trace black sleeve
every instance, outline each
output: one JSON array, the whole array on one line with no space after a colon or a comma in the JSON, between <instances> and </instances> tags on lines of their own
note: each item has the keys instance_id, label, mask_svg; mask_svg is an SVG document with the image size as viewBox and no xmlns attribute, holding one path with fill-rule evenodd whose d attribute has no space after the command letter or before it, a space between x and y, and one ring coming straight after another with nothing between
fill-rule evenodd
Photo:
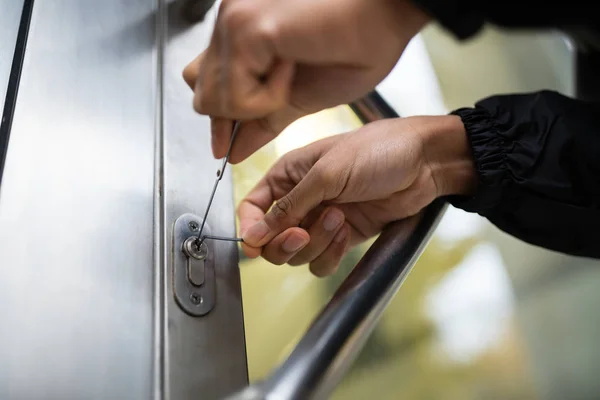
<instances>
[{"instance_id":1,"label":"black sleeve","mask_svg":"<svg viewBox=\"0 0 600 400\"><path fill-rule=\"evenodd\" d=\"M529 243L569 254L600 258L600 103L590 103L572 99L551 91L529 94L494 96L478 102L474 108L463 108L452 112L462 118L474 157L479 179L477 191L472 198L449 198L452 204L467 211L476 212L485 217L502 230Z\"/></svg>"},{"instance_id":2,"label":"black sleeve","mask_svg":"<svg viewBox=\"0 0 600 400\"><path fill-rule=\"evenodd\" d=\"M475 34L486 21L498 25L510 28L587 28L596 29L600 24L600 17L596 10L598 2L586 0L572 0L568 2L559 0L542 2L530 0L477 0L413 0L414 3L438 21L460 39L468 38Z\"/></svg>"}]
</instances>

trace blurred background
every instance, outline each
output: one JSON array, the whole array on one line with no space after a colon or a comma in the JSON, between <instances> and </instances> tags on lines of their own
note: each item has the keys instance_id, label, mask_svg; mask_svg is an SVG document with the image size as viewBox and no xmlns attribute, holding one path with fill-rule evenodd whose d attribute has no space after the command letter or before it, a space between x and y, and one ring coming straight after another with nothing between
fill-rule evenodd
<instances>
[{"instance_id":1,"label":"blurred background","mask_svg":"<svg viewBox=\"0 0 600 400\"><path fill-rule=\"evenodd\" d=\"M600 399L600 313L595 309L600 300L600 265L596 261L565 256L531 246L505 235L479 216L449 208L427 249L387 310L354 366L333 396L337 399L570 399ZM489 27L471 41L459 43L438 26L432 25L413 41L397 67L378 90L401 116L444 113L494 94L552 89L573 95L573 55L568 41L558 33L506 33ZM286 357L305 330L370 244L366 243L347 254L337 275L324 279L313 278L306 267L274 266L261 259L240 259L250 381L262 379ZM346 105L307 117L290 126L278 139L244 162L234 167L235 203L239 202L277 159L288 151L327 136L356 129L362 124Z\"/></svg>"}]
</instances>

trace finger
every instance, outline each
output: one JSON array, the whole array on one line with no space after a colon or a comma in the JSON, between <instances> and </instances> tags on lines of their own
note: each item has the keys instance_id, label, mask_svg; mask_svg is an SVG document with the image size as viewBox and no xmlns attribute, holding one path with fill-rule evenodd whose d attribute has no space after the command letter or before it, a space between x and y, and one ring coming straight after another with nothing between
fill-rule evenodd
<instances>
[{"instance_id":1,"label":"finger","mask_svg":"<svg viewBox=\"0 0 600 400\"><path fill-rule=\"evenodd\" d=\"M240 203L237 211L239 219L239 224L240 236L243 238L248 229L263 219L266 212L274 200L273 191L267 182L268 173L250 192ZM251 258L256 258L262 254L262 246L251 245L247 242L242 242L242 249L247 256Z\"/></svg>"},{"instance_id":2,"label":"finger","mask_svg":"<svg viewBox=\"0 0 600 400\"><path fill-rule=\"evenodd\" d=\"M308 231L316 222L323 213L326 207L322 205L318 205L315 209L311 210L308 214L300 224L299 226L304 229Z\"/></svg>"},{"instance_id":3,"label":"finger","mask_svg":"<svg viewBox=\"0 0 600 400\"><path fill-rule=\"evenodd\" d=\"M271 70L264 74L261 74L248 70L241 59L233 59L225 66L217 65L212 52L210 61L206 61L206 65L196 82L196 88L200 86L202 90L197 90L194 99L194 109L201 114L240 120L249 120L263 118L275 112L283 109L287 106L291 90L294 72L294 63L281 61L275 63Z\"/></svg>"},{"instance_id":4,"label":"finger","mask_svg":"<svg viewBox=\"0 0 600 400\"><path fill-rule=\"evenodd\" d=\"M264 247L262 255L266 260L274 264L279 265L285 264L308 244L310 240L309 234L305 230L295 227L289 229L278 235Z\"/></svg>"},{"instance_id":5,"label":"finger","mask_svg":"<svg viewBox=\"0 0 600 400\"><path fill-rule=\"evenodd\" d=\"M184 68L182 76L184 80L190 88L190 89L194 90L200 71L200 66L204 57L205 52L202 52Z\"/></svg>"},{"instance_id":6,"label":"finger","mask_svg":"<svg viewBox=\"0 0 600 400\"><path fill-rule=\"evenodd\" d=\"M262 253L262 247L253 247L241 241L241 247L245 255L249 258L253 259L259 257ZM240 236L242 236L245 231L255 222L251 219L245 219L240 221L240 227L239 225Z\"/></svg>"},{"instance_id":7,"label":"finger","mask_svg":"<svg viewBox=\"0 0 600 400\"><path fill-rule=\"evenodd\" d=\"M211 117L211 146L214 158L224 158L229 147L229 142L230 142L233 129L233 120L216 117Z\"/></svg>"},{"instance_id":8,"label":"finger","mask_svg":"<svg viewBox=\"0 0 600 400\"><path fill-rule=\"evenodd\" d=\"M243 239L251 246L258 247L263 246L270 241L276 236L288 228L299 225L309 212L323 201L325 193L328 183L324 181L324 175L320 169L312 168L305 177L286 194L279 198L271 208L260 221L249 228L244 234Z\"/></svg>"},{"instance_id":9,"label":"finger","mask_svg":"<svg viewBox=\"0 0 600 400\"><path fill-rule=\"evenodd\" d=\"M298 186L307 185L308 191L312 193L313 198L308 196L302 200L314 206L307 206L303 213L307 215L317 209L321 210L319 190L324 186L319 184L319 172L316 173L317 177L310 177L311 173L315 174L313 167L320 157L336 144L341 135L316 142L305 147L288 153L279 160L256 185L239 204L237 212L240 222L240 233L249 247L260 247L269 241L248 240L248 232L253 229L255 225L263 220L275 201L289 194ZM297 226L304 218L299 218L297 222L289 226ZM250 236L255 235L253 232Z\"/></svg>"},{"instance_id":10,"label":"finger","mask_svg":"<svg viewBox=\"0 0 600 400\"><path fill-rule=\"evenodd\" d=\"M254 120L242 123L231 152L230 161L232 164L236 164L244 160L277 137L279 133L272 129L267 120L263 119L259 120ZM223 142L218 149L218 154L222 154L226 153L228 144Z\"/></svg>"},{"instance_id":11,"label":"finger","mask_svg":"<svg viewBox=\"0 0 600 400\"><path fill-rule=\"evenodd\" d=\"M314 275L318 277L324 277L333 274L337 269L341 260L346 252L350 241L350 225L344 224L325 251L318 257L310 263L309 268Z\"/></svg>"},{"instance_id":12,"label":"finger","mask_svg":"<svg viewBox=\"0 0 600 400\"><path fill-rule=\"evenodd\" d=\"M253 259L259 257L262 253L262 248L257 248L249 246L246 244L242 242L241 245L243 251L246 257Z\"/></svg>"},{"instance_id":13,"label":"finger","mask_svg":"<svg viewBox=\"0 0 600 400\"><path fill-rule=\"evenodd\" d=\"M262 118L243 122L235 141L230 160L234 164L239 163L274 139L288 126L293 122L305 115L304 112L293 107L287 107Z\"/></svg>"},{"instance_id":14,"label":"finger","mask_svg":"<svg viewBox=\"0 0 600 400\"><path fill-rule=\"evenodd\" d=\"M336 235L343 225L345 219L344 215L339 209L333 208L328 208L323 212L318 220L311 227L308 231L310 238L310 243L287 262L291 265L300 265L308 263L319 257L328 247Z\"/></svg>"}]
</instances>

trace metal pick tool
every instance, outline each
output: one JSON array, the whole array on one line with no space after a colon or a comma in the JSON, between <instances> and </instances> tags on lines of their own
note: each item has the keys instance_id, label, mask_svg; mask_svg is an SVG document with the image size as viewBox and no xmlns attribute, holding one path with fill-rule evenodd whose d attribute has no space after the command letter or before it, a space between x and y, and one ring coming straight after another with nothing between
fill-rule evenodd
<instances>
[{"instance_id":1,"label":"metal pick tool","mask_svg":"<svg viewBox=\"0 0 600 400\"><path fill-rule=\"evenodd\" d=\"M243 238L231 238L218 236L202 235L206 220L214 198L218 185L222 178L229 160L234 141L241 125L239 121L235 121L228 149L221 168L217 172L217 176L204 214L196 241L196 246L200 246L206 239L213 240L243 242Z\"/></svg>"}]
</instances>

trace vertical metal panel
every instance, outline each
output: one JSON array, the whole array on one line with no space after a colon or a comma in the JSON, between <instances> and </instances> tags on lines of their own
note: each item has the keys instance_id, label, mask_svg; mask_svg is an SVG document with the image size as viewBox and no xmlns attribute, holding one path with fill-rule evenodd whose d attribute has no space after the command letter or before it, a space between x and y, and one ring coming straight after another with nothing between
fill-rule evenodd
<instances>
[{"instance_id":1,"label":"vertical metal panel","mask_svg":"<svg viewBox=\"0 0 600 400\"><path fill-rule=\"evenodd\" d=\"M2 108L6 93L13 55L15 47L20 18L23 6L23 0L0 0L0 111Z\"/></svg>"},{"instance_id":2,"label":"vertical metal panel","mask_svg":"<svg viewBox=\"0 0 600 400\"><path fill-rule=\"evenodd\" d=\"M155 77L154 40L155 0L42 0L35 4L0 196L0 399L17 399L148 399L152 395L153 337L153 208L155 110Z\"/></svg>"},{"instance_id":3,"label":"vertical metal panel","mask_svg":"<svg viewBox=\"0 0 600 400\"><path fill-rule=\"evenodd\" d=\"M165 372L167 398L180 400L189 399L211 399L220 398L241 388L247 384L247 372L237 248L235 244L219 242L215 244L216 300L214 309L204 317L192 317L184 313L175 303L170 282L172 273L168 261L171 255L168 239L165 243L167 291L165 299L166 313L166 346L165 353L167 360ZM174 6L170 8L164 58L164 109L165 113L164 138L164 186L165 206L164 213L165 237L170 239L175 219L185 213L203 214L220 162L213 158L210 148L210 130L208 118L196 115L192 108L192 94L181 77L182 68L207 46L213 28L215 7L203 23L192 25L185 24ZM235 234L234 207L232 197L231 175L227 172L220 185L207 221L214 235L231 236Z\"/></svg>"}]
</instances>

